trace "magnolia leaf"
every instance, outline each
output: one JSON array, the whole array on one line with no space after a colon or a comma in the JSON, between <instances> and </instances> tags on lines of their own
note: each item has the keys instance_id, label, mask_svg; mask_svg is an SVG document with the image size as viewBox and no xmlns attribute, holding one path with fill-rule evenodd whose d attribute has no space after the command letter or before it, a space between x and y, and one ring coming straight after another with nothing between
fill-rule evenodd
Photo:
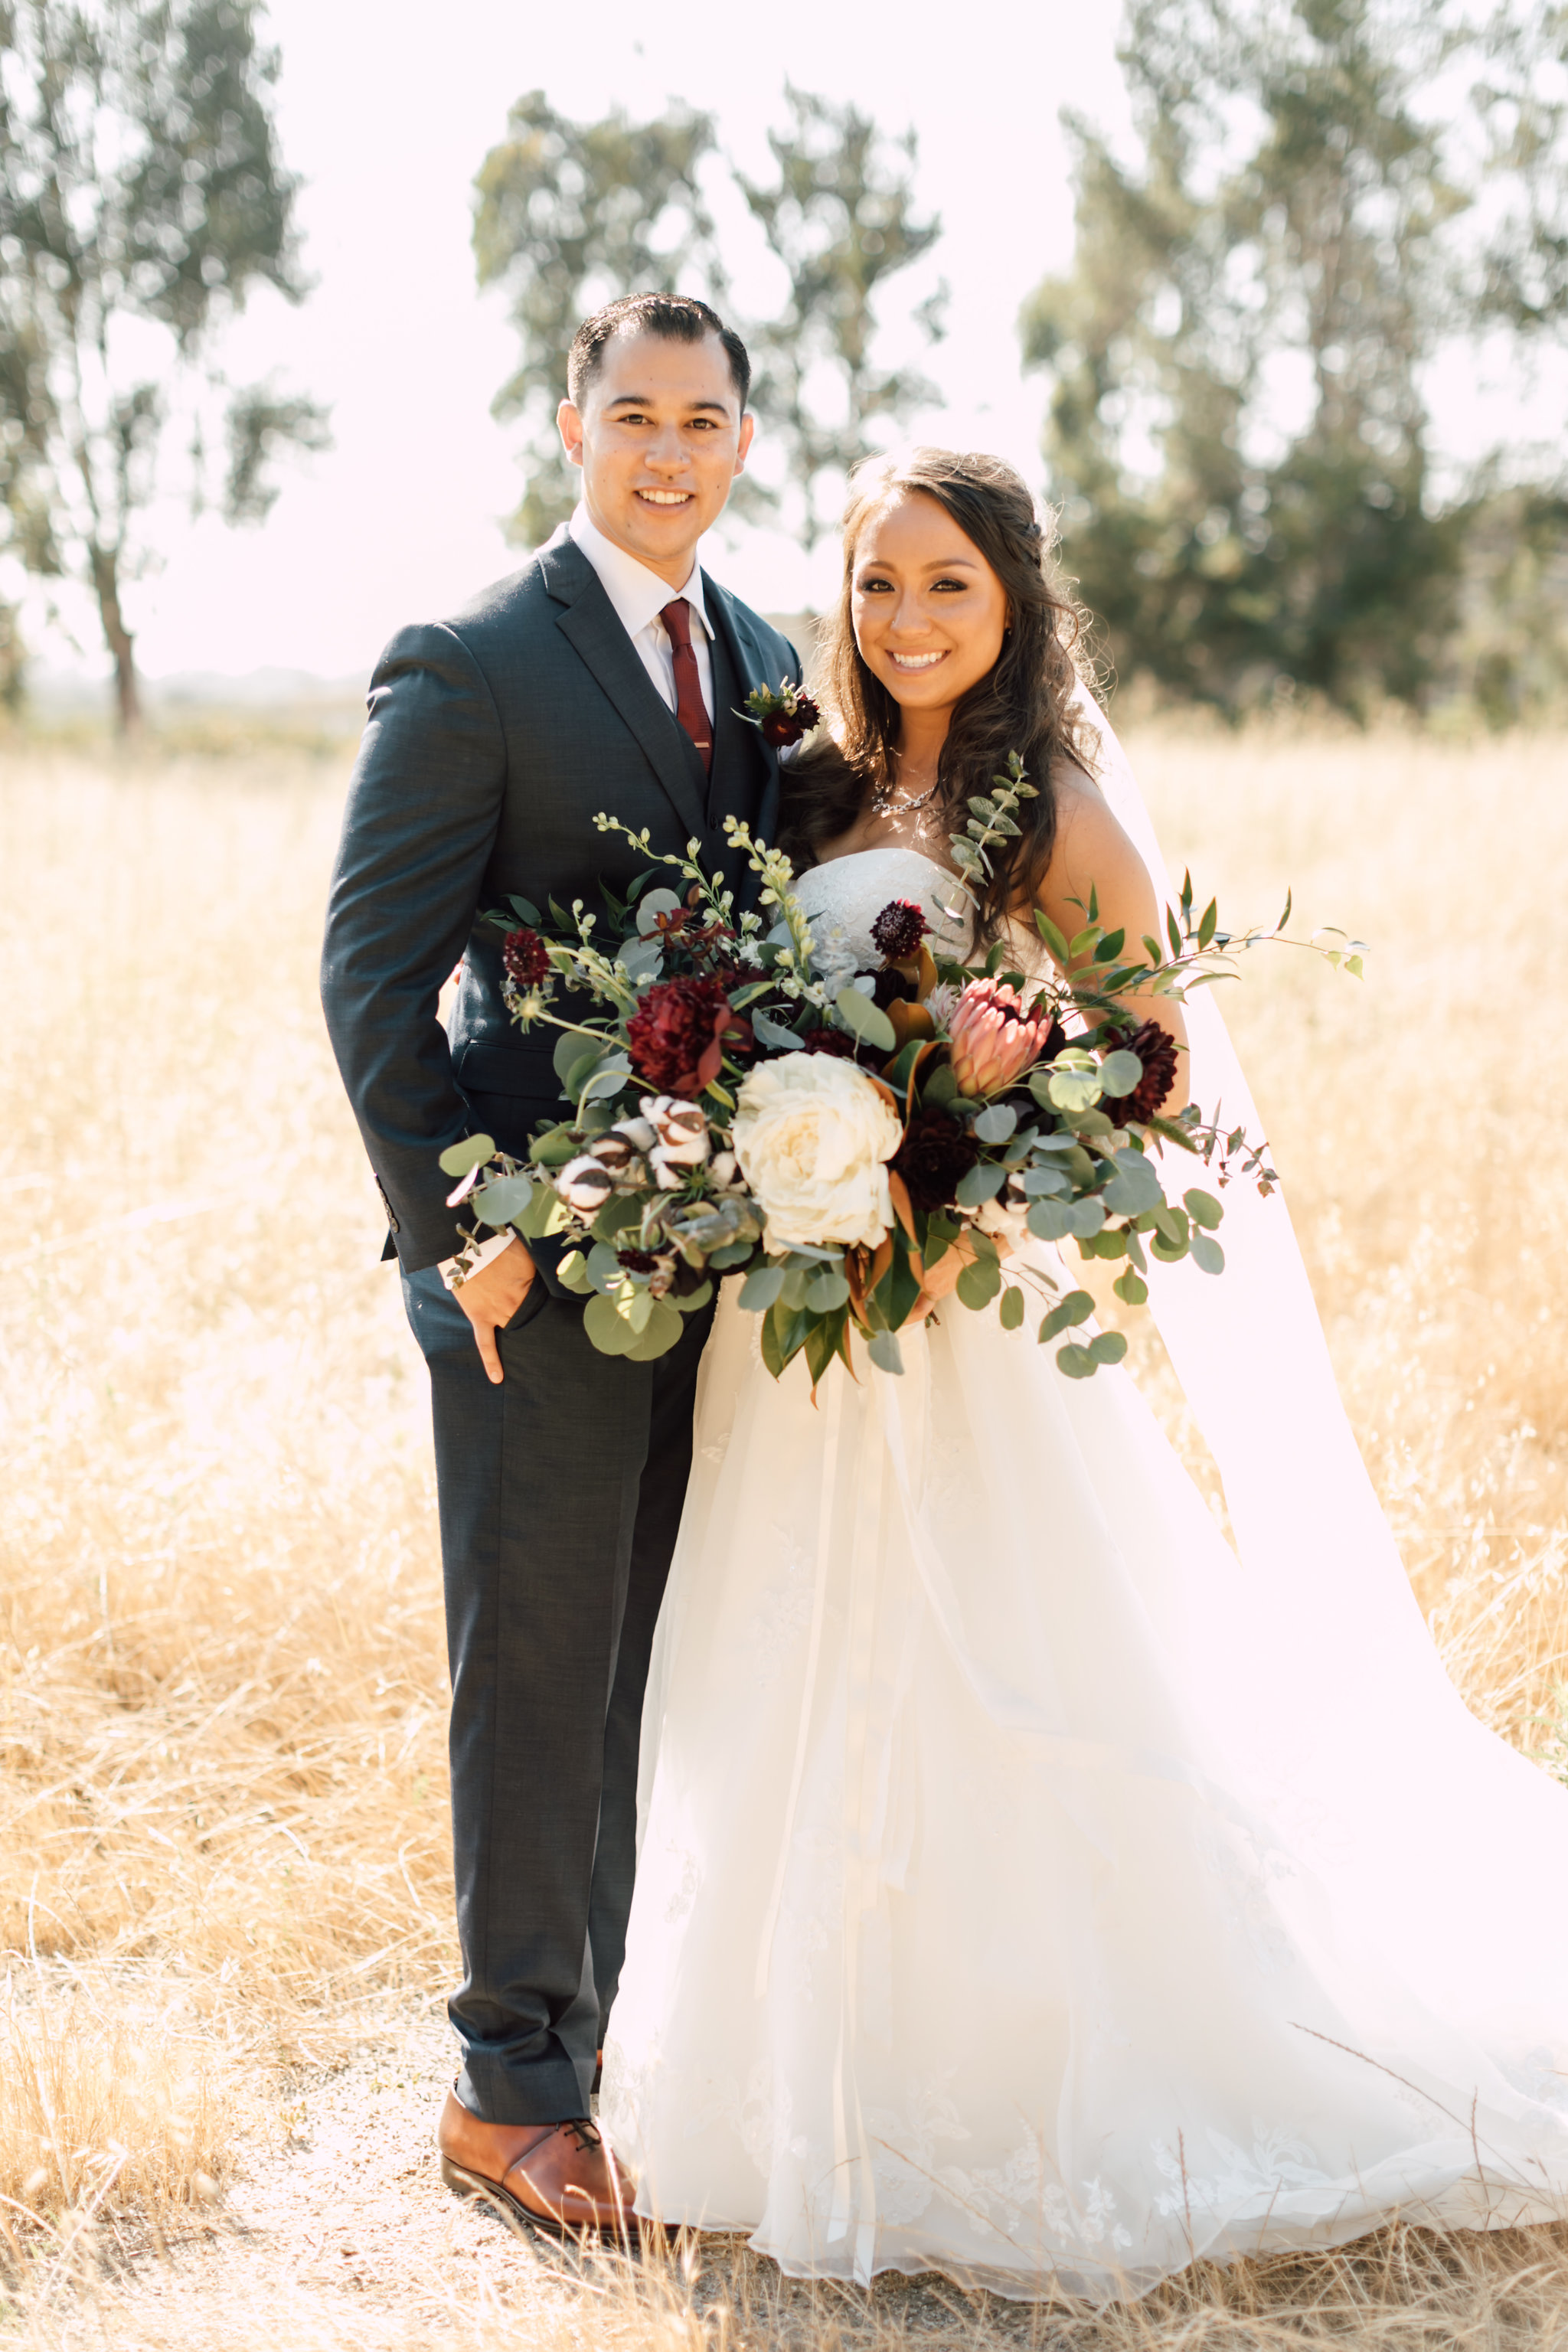
<instances>
[{"instance_id":1,"label":"magnolia leaf","mask_svg":"<svg viewBox=\"0 0 1568 2352\"><path fill-rule=\"evenodd\" d=\"M1016 1286L1010 1286L1003 1291L999 1313L1001 1327L1009 1331L1021 1328L1026 1313L1026 1302L1024 1291Z\"/></svg>"},{"instance_id":2,"label":"magnolia leaf","mask_svg":"<svg viewBox=\"0 0 1568 2352\"><path fill-rule=\"evenodd\" d=\"M868 1343L868 1352L872 1364L884 1372L901 1375L904 1369L900 1343L896 1333L889 1330L880 1330L872 1334Z\"/></svg>"},{"instance_id":3,"label":"magnolia leaf","mask_svg":"<svg viewBox=\"0 0 1568 2352\"><path fill-rule=\"evenodd\" d=\"M1223 1204L1211 1195L1194 1188L1184 1193L1184 1204L1194 1224L1209 1230L1216 1228L1222 1221L1225 1213Z\"/></svg>"},{"instance_id":4,"label":"magnolia leaf","mask_svg":"<svg viewBox=\"0 0 1568 2352\"><path fill-rule=\"evenodd\" d=\"M1015 1109L1005 1104L994 1104L988 1106L974 1121L973 1131L978 1139L988 1144L1003 1144L1012 1137L1017 1126L1017 1115Z\"/></svg>"},{"instance_id":5,"label":"magnolia leaf","mask_svg":"<svg viewBox=\"0 0 1568 2352\"><path fill-rule=\"evenodd\" d=\"M531 928L537 928L541 919L537 908L526 898L514 894L509 894L509 903L517 914L521 923Z\"/></svg>"},{"instance_id":6,"label":"magnolia leaf","mask_svg":"<svg viewBox=\"0 0 1568 2352\"><path fill-rule=\"evenodd\" d=\"M786 1276L784 1267L765 1264L753 1269L746 1277L742 1286L737 1304L748 1312L763 1312L774 1306L784 1288Z\"/></svg>"},{"instance_id":7,"label":"magnolia leaf","mask_svg":"<svg viewBox=\"0 0 1568 2352\"><path fill-rule=\"evenodd\" d=\"M1143 1076L1143 1065L1136 1055L1123 1048L1111 1053L1101 1062L1100 1073L1104 1091L1113 1097L1128 1096L1135 1089Z\"/></svg>"},{"instance_id":8,"label":"magnolia leaf","mask_svg":"<svg viewBox=\"0 0 1568 2352\"><path fill-rule=\"evenodd\" d=\"M1205 1232L1197 1231L1192 1234L1189 1244L1190 1254L1194 1263L1205 1273L1217 1275L1223 1271L1225 1265L1225 1254L1222 1245Z\"/></svg>"},{"instance_id":9,"label":"magnolia leaf","mask_svg":"<svg viewBox=\"0 0 1568 2352\"><path fill-rule=\"evenodd\" d=\"M851 983L837 996L835 1008L845 1028L879 1051L890 1054L897 1046L896 1034L888 1015Z\"/></svg>"},{"instance_id":10,"label":"magnolia leaf","mask_svg":"<svg viewBox=\"0 0 1568 2352\"><path fill-rule=\"evenodd\" d=\"M1062 1330L1085 1320L1093 1311L1093 1299L1089 1293L1081 1289L1070 1293L1050 1310L1043 1319L1037 1336L1040 1343L1046 1343Z\"/></svg>"},{"instance_id":11,"label":"magnolia leaf","mask_svg":"<svg viewBox=\"0 0 1568 2352\"><path fill-rule=\"evenodd\" d=\"M443 1172L454 1178L461 1178L492 1157L497 1148L489 1135L480 1134L468 1137L443 1150L439 1157L438 1165Z\"/></svg>"},{"instance_id":12,"label":"magnolia leaf","mask_svg":"<svg viewBox=\"0 0 1568 2352\"><path fill-rule=\"evenodd\" d=\"M533 1187L527 1176L517 1175L496 1179L479 1188L471 1197L471 1204L479 1221L493 1227L508 1224L525 1214L531 1204Z\"/></svg>"}]
</instances>

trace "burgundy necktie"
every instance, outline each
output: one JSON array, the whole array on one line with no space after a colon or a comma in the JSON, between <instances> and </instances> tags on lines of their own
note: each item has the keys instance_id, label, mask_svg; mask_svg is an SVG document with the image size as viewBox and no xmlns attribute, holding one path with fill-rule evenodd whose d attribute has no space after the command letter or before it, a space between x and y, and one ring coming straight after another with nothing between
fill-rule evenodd
<instances>
[{"instance_id":1,"label":"burgundy necktie","mask_svg":"<svg viewBox=\"0 0 1568 2352\"><path fill-rule=\"evenodd\" d=\"M710 776L712 759L711 722L702 697L697 657L691 643L689 606L682 596L663 608L660 616L671 639L678 719L694 744L703 762L705 772Z\"/></svg>"}]
</instances>

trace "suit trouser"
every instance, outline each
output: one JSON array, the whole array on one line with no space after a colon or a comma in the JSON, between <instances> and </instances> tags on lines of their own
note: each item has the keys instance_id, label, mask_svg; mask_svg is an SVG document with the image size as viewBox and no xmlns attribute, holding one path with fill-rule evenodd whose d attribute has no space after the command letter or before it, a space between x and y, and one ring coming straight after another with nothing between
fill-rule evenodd
<instances>
[{"instance_id":1,"label":"suit trouser","mask_svg":"<svg viewBox=\"0 0 1568 2352\"><path fill-rule=\"evenodd\" d=\"M500 2124L586 2116L594 2062L622 1967L635 1865L636 1792L642 1704L651 1643L689 1478L695 1381L711 1313L692 1315L678 1347L649 1365L604 1357L585 1339L580 1303L551 1294L540 1278L497 1341L506 1377L499 1386L487 1380L468 1319L432 1269L403 1277L405 1303L431 1375L452 1706L450 1751L456 1897L465 1979L447 2006L465 2056L457 2093L477 2115Z\"/></svg>"}]
</instances>

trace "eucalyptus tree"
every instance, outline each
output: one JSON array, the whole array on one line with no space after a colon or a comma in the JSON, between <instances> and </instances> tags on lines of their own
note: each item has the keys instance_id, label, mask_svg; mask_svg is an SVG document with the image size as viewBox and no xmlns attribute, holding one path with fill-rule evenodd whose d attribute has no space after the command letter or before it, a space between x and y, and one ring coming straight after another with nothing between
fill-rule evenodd
<instances>
[{"instance_id":1,"label":"eucalyptus tree","mask_svg":"<svg viewBox=\"0 0 1568 2352\"><path fill-rule=\"evenodd\" d=\"M198 450L208 435L200 412L222 402L222 379L203 365L216 330L261 283L297 301L304 293L292 221L297 183L281 163L270 107L278 58L256 41L256 0L5 0L0 6L0 486L10 548L35 575L80 578L93 593L114 668L121 726L139 719L137 679L122 590L148 555L138 527L154 491L164 425L182 414ZM262 471L268 456L288 442L321 446L325 421L313 404L254 387L233 397L223 423L231 452L226 509L235 520L266 510Z\"/></svg>"},{"instance_id":2,"label":"eucalyptus tree","mask_svg":"<svg viewBox=\"0 0 1568 2352\"><path fill-rule=\"evenodd\" d=\"M676 103L650 123L635 124L619 110L596 122L578 123L561 116L537 89L520 99L509 111L507 136L487 153L478 176L473 242L479 284L509 290L521 345L520 362L491 404L496 416L523 421L524 493L510 526L511 537L531 547L546 538L574 504L575 478L563 453L553 419L564 388L567 350L580 319L610 299L637 291L683 291L721 297L725 286L701 182L702 165L715 146L711 119Z\"/></svg>"},{"instance_id":3,"label":"eucalyptus tree","mask_svg":"<svg viewBox=\"0 0 1568 2352\"><path fill-rule=\"evenodd\" d=\"M1452 678L1477 497L1436 488L1426 387L1436 355L1493 318L1542 327L1560 308L1551 230L1568 113L1541 78L1542 12L1527 7L1473 23L1455 0L1133 0L1122 50L1142 152L1135 163L1075 121L1078 244L1072 271L1038 288L1021 321L1026 359L1053 376L1046 442L1053 490L1063 502L1069 559L1121 665L1232 710L1297 681L1358 712L1387 694L1420 704Z\"/></svg>"},{"instance_id":4,"label":"eucalyptus tree","mask_svg":"<svg viewBox=\"0 0 1568 2352\"><path fill-rule=\"evenodd\" d=\"M839 503L843 476L874 446L872 429L879 420L897 425L936 394L914 365L882 366L876 356L879 299L889 280L928 255L941 236L940 220L919 215L913 186L918 147L913 131L892 140L866 113L785 86L794 123L788 131L768 134L776 176L765 184L735 174L751 211L785 275L788 297L777 311L746 329L757 366L755 406L782 441L798 532L809 550L837 518L822 514L824 490ZM918 336L928 343L940 338L946 289L939 287L909 314Z\"/></svg>"}]
</instances>

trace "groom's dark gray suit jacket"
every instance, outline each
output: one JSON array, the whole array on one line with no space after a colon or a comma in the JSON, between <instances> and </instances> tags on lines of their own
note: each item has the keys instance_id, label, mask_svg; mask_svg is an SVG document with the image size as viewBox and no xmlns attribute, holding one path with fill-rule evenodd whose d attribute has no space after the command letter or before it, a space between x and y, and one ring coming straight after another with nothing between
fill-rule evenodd
<instances>
[{"instance_id":1,"label":"groom's dark gray suit jacket","mask_svg":"<svg viewBox=\"0 0 1568 2352\"><path fill-rule=\"evenodd\" d=\"M703 602L712 625L714 753L711 775L651 680L588 559L565 532L454 619L401 631L377 665L331 896L321 986L332 1043L388 1213L408 1315L430 1369L453 1700L450 1737L455 1874L465 1979L449 2009L465 2053L458 2094L475 2113L500 2124L585 2117L595 2056L618 1980L634 1868L637 1744L647 1658L689 1468L693 1389L708 1318L691 1316L678 1347L651 1365L596 1355L548 1265L498 1339L505 1381L486 1380L468 1320L435 1270L459 1240L437 1155L466 1132L486 1130L514 1154L564 1109L552 1065L553 1029L520 1034L501 1001L500 934L476 919L510 897L595 904L601 877L622 893L649 857L593 821L610 812L668 853L699 841L709 866L752 879L723 845L722 818L733 813L766 836L776 829L777 758L736 710L752 688L800 676L789 643L705 575ZM438 991L460 956L463 972L449 1031L436 1018Z\"/></svg>"},{"instance_id":2,"label":"groom's dark gray suit jacket","mask_svg":"<svg viewBox=\"0 0 1568 2352\"><path fill-rule=\"evenodd\" d=\"M660 698L588 560L563 530L521 571L488 590L453 620L406 628L393 640L375 670L331 898L322 976L325 1015L405 1270L413 1272L452 1255L458 1240L438 1152L479 1127L517 1152L532 1126L563 1109L552 1060L555 1030L519 1031L501 1001L500 933L475 919L517 892L536 904L596 900L601 877L621 891L649 861L621 836L596 832L592 818L601 809L649 834L655 851L678 852L692 838L737 880L751 879L724 851L723 815L744 815L764 836L775 828L778 758L736 710L751 689L800 675L793 646L765 622L704 574L704 605L714 627L715 751L711 782L690 741ZM460 956L464 971L448 1033L436 1018L437 994Z\"/></svg>"}]
</instances>

